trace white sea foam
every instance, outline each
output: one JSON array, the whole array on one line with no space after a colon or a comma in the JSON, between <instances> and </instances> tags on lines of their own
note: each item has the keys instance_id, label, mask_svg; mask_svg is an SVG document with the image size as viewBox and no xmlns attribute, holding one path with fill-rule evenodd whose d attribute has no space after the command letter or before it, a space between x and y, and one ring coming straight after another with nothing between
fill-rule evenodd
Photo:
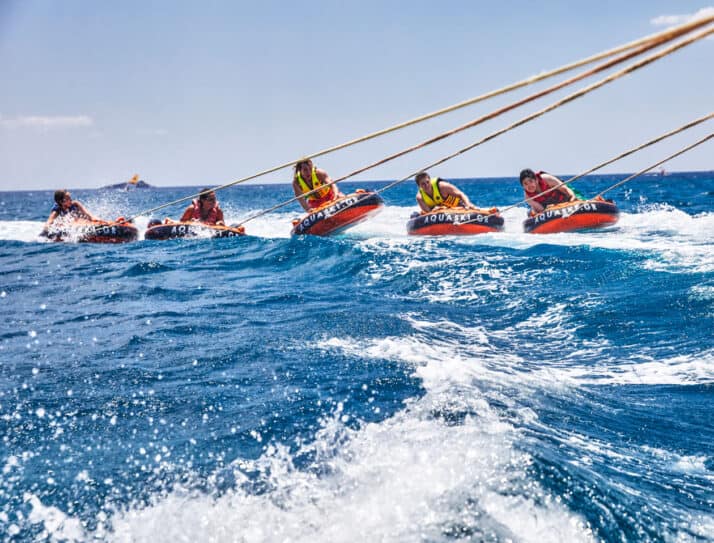
<instances>
[{"instance_id":1,"label":"white sea foam","mask_svg":"<svg viewBox=\"0 0 714 543\"><path fill-rule=\"evenodd\" d=\"M685 455L687 456L682 456L677 459L673 466L673 470L688 474L697 474L702 475L710 480L714 481L714 476L711 475L705 464L707 460L707 456L697 456Z\"/></svg>"},{"instance_id":2,"label":"white sea foam","mask_svg":"<svg viewBox=\"0 0 714 543\"><path fill-rule=\"evenodd\" d=\"M600 363L596 366L572 366L559 369L564 377L579 383L592 384L634 384L657 385L678 385L709 384L714 383L714 350L708 350L697 354L680 355L660 360L643 360L635 363L613 361Z\"/></svg>"},{"instance_id":3,"label":"white sea foam","mask_svg":"<svg viewBox=\"0 0 714 543\"><path fill-rule=\"evenodd\" d=\"M501 232L454 238L458 243L466 245L481 245L525 249L544 243L563 246L587 246L605 249L631 251L650 255L645 264L647 268L665 271L677 271L681 269L696 272L708 272L714 270L714 252L711 247L714 242L714 213L703 213L693 216L670 206L649 206L636 213L621 213L617 226L600 231L575 232L543 235L523 233L522 224L526 217L523 209L515 208L505 212L505 230ZM416 245L423 243L423 239L411 237L404 238L406 222L413 208L407 207L389 206L379 216L356 227L349 232L365 236L397 238L399 244Z\"/></svg>"},{"instance_id":4,"label":"white sea foam","mask_svg":"<svg viewBox=\"0 0 714 543\"><path fill-rule=\"evenodd\" d=\"M693 216L669 206L660 205L647 207L636 213L622 213L616 227L604 231L578 232L543 235L525 234L520 226L525 217L524 209L512 209L505 213L505 232L449 239L466 246L477 245L526 249L543 243L565 246L587 246L611 250L636 252L649 256L643 265L650 269L674 272L681 270L706 273L714 270L714 213L703 213ZM360 243L372 243L374 247L384 247L386 241L390 247L414 252L414 248L428 249L428 239L406 236L406 223L414 207L386 206L380 214L353 228L346 235L351 238L361 239ZM292 227L292 219L300 217L301 213L280 211L257 218L247 223L246 230L249 235L270 238L288 238ZM36 241L44 223L36 221L0 221L0 239L27 241ZM240 223L260 210L243 210L239 212L227 211L226 224ZM147 219L141 217L136 223L142 239ZM106 211L111 217L116 206L110 206Z\"/></svg>"},{"instance_id":5,"label":"white sea foam","mask_svg":"<svg viewBox=\"0 0 714 543\"><path fill-rule=\"evenodd\" d=\"M44 226L44 222L34 221L0 221L0 239L5 240L11 240L27 242L35 242L40 240L39 235Z\"/></svg>"},{"instance_id":6,"label":"white sea foam","mask_svg":"<svg viewBox=\"0 0 714 543\"><path fill-rule=\"evenodd\" d=\"M135 507L116 513L111 519L114 541L384 541L447 540L464 536L479 540L556 541L594 541L593 533L581 517L571 512L529 476L530 456L516 445L522 437L512 422L519 419L532 420L536 415L513 404L514 416L505 421L499 410L494 410L478 384L491 376L502 384L505 372L487 368L490 364L515 365L517 360L500 355L497 359L484 328L469 328L444 320L433 322L407 315L416 335L384 338L365 342L343 337L325 337L317 346L331 352L338 351L367 360L390 360L411 365L426 390L425 395L409 400L401 411L378 424L364 424L358 429L347 429L340 406L311 442L296 454L283 447L268 444L258 461L239 461L234 465L237 481L245 481L247 473L260 474L269 490L259 495L244 491L241 485L217 498L178 490L147 507ZM319 476L311 469L296 469L294 459L303 453L313 457ZM436 329L460 336L468 346L458 346L432 333ZM510 398L500 395L499 402L512 403ZM458 425L449 421L456 416Z\"/></svg>"},{"instance_id":7,"label":"white sea foam","mask_svg":"<svg viewBox=\"0 0 714 543\"><path fill-rule=\"evenodd\" d=\"M446 424L437 414L454 407L443 394L430 392L424 397L410 402L405 409L379 424L368 424L357 430L348 430L341 424L339 414L326 423L310 447L327 473L319 477L293 466L291 455L282 447L269 447L257 462L238 462L236 469L267 474L269 491L258 496L235 489L216 499L176 492L149 507L131 509L113 516L114 540L121 541L382 541L449 540L449 531L472 530L477 538L528 541L590 541L594 538L582 519L565 508L526 475L530 457L512 445L519 433L500 418L476 392L459 400L474 413L457 426Z\"/></svg>"},{"instance_id":8,"label":"white sea foam","mask_svg":"<svg viewBox=\"0 0 714 543\"><path fill-rule=\"evenodd\" d=\"M36 496L30 493L26 493L23 498L25 502L29 503L31 508L28 520L30 524L37 525L41 525L42 531L35 540L76 542L85 541L87 537L80 520L67 515L56 507L44 505Z\"/></svg>"},{"instance_id":9,"label":"white sea foam","mask_svg":"<svg viewBox=\"0 0 714 543\"><path fill-rule=\"evenodd\" d=\"M641 449L641 453L646 456L650 457L653 461L668 464L676 472L686 474L695 474L710 480L714 482L714 475L711 471L707 469L706 462L711 459L702 455L683 455L657 447L643 446Z\"/></svg>"},{"instance_id":10,"label":"white sea foam","mask_svg":"<svg viewBox=\"0 0 714 543\"><path fill-rule=\"evenodd\" d=\"M533 459L518 445L523 438L518 421L537 422L537 416L504 394L498 397L499 404L508 406L510 416L504 420L501 409L491 407L497 391L486 392L480 384L488 380L500 386L519 385L543 386L554 380L575 386L588 376L557 367L521 374L522 359L496 350L489 332L481 327L468 327L443 319L432 321L407 314L404 318L414 327L414 334L360 341L347 337L325 337L317 346L329 352L339 351L364 360L386 360L410 365L423 384L425 395L411 399L395 415L377 424L370 423L353 430L344 425L343 411L339 406L310 442L296 453L280 445L266 444L262 455L256 461L238 460L232 467L238 486L217 496L178 488L168 495L157 495L149 506L136 505L114 512L107 522L113 529L105 533L104 523L90 536L115 541L241 541L252 542L293 541L445 541L461 537L478 540L551 541L592 541L596 539L582 517L570 511L533 479L528 468ZM43 523L48 534L58 534L57 539L83 538L80 526L70 518L29 498L35 523ZM582 452L581 464L598 455L623 460L623 453L588 438L570 435L568 443ZM662 459L675 471L700 474L706 458L681 456ZM259 477L267 489L258 495L245 489L248 473ZM708 516L694 519L697 532L704 534L713 521ZM566 316L554 326L564 340L569 340ZM314 458L312 467L297 468L294 460L301 455ZM530 326L539 327L536 316L514 327L527 333ZM557 320L563 309L554 306L549 325ZM625 493L634 491L630 487L617 488Z\"/></svg>"},{"instance_id":11,"label":"white sea foam","mask_svg":"<svg viewBox=\"0 0 714 543\"><path fill-rule=\"evenodd\" d=\"M576 387L583 384L594 385L630 384L671 385L709 384L714 382L714 350L708 349L699 353L682 355L656 360L644 354L636 361L613 358L608 360L602 355L609 345L603 340L583 340L576 337L577 328L570 324L571 319L562 305L555 304L543 314L531 317L511 327L490 331L480 327L470 328L446 321L430 322L410 316L405 317L415 329L423 332L422 337L406 335L374 339L367 342L346 337L325 339L317 345L327 350L338 350L350 356L386 360L414 365L416 372L427 388L455 380L473 380L498 382L546 387ZM519 349L528 349L528 337L538 337L538 342L533 340L533 348L536 353L539 342L546 338L550 344L560 344L565 346L560 359L547 363L540 359L537 365L514 354L500 351L493 346L494 340L518 342Z\"/></svg>"},{"instance_id":12,"label":"white sea foam","mask_svg":"<svg viewBox=\"0 0 714 543\"><path fill-rule=\"evenodd\" d=\"M292 220L301 216L300 212L287 212L281 210L249 220L245 225L246 234L252 236L274 239L275 238L289 238L292 228ZM259 209L255 209L247 210L243 209L238 211L224 210L226 224L240 224L262 211Z\"/></svg>"},{"instance_id":13,"label":"white sea foam","mask_svg":"<svg viewBox=\"0 0 714 543\"><path fill-rule=\"evenodd\" d=\"M395 206L385 206L379 213L368 220L356 226L350 230L350 235L362 237L394 237L398 238L407 236L406 225L414 208Z\"/></svg>"}]
</instances>

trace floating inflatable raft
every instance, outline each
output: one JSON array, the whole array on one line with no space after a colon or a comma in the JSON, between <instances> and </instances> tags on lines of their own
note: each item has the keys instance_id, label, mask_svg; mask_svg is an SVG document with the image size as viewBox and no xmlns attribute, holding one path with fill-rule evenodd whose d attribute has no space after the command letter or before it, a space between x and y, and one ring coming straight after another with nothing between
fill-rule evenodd
<instances>
[{"instance_id":1,"label":"floating inflatable raft","mask_svg":"<svg viewBox=\"0 0 714 543\"><path fill-rule=\"evenodd\" d=\"M473 210L461 208L440 209L427 213L415 213L407 224L407 231L409 235L472 235L499 231L503 230L504 220L495 208L488 210L481 209Z\"/></svg>"},{"instance_id":2,"label":"floating inflatable raft","mask_svg":"<svg viewBox=\"0 0 714 543\"><path fill-rule=\"evenodd\" d=\"M550 206L540 213L524 221L524 231L528 233L551 233L566 232L605 227L615 224L619 218L619 210L611 200L597 199L571 202Z\"/></svg>"},{"instance_id":3,"label":"floating inflatable raft","mask_svg":"<svg viewBox=\"0 0 714 543\"><path fill-rule=\"evenodd\" d=\"M40 236L56 241L82 242L93 243L122 243L134 241L138 238L138 229L132 224L123 220L111 222L107 221L93 221L78 219L70 223L60 224L53 223L49 230L43 229Z\"/></svg>"},{"instance_id":4,"label":"floating inflatable raft","mask_svg":"<svg viewBox=\"0 0 714 543\"><path fill-rule=\"evenodd\" d=\"M301 219L294 219L292 235L312 235L325 236L339 233L366 220L380 211L384 204L383 200L377 193L359 190L313 211Z\"/></svg>"},{"instance_id":5,"label":"floating inflatable raft","mask_svg":"<svg viewBox=\"0 0 714 543\"><path fill-rule=\"evenodd\" d=\"M150 240L163 240L179 238L195 238L199 237L210 238L224 238L241 236L245 236L245 230L242 226L240 227L216 225L210 225L197 222L176 222L168 220L163 223L155 219L150 221L144 237Z\"/></svg>"}]
</instances>

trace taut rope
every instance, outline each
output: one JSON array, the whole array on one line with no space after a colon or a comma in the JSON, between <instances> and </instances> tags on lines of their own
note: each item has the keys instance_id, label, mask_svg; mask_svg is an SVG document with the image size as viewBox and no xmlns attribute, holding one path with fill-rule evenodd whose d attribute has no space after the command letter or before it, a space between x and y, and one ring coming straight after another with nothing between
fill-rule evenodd
<instances>
[{"instance_id":1,"label":"taut rope","mask_svg":"<svg viewBox=\"0 0 714 543\"><path fill-rule=\"evenodd\" d=\"M643 149L704 122L714 118L714 112L694 120L682 126L648 141L595 166L567 180L562 182L562 185L568 185L573 182L604 167ZM528 202L539 196L550 193L558 188L557 186L548 189L532 197L524 199L501 210L502 213Z\"/></svg>"},{"instance_id":2,"label":"taut rope","mask_svg":"<svg viewBox=\"0 0 714 543\"><path fill-rule=\"evenodd\" d=\"M684 33L697 29L714 21L714 16L710 16L659 32L595 55L531 77L521 81L442 109L361 137L299 158L262 171L226 184L215 187L210 191L218 191L268 174L290 166L303 159L319 157L377 137L485 100L537 82L559 74L653 41L668 41ZM142 215L146 215L167 207L193 199L208 191L202 192L181 198L141 212L128 219L132 220Z\"/></svg>"},{"instance_id":3,"label":"taut rope","mask_svg":"<svg viewBox=\"0 0 714 543\"><path fill-rule=\"evenodd\" d=\"M676 157L687 152L713 138L714 138L714 133L710 133L709 135L688 146L658 162L649 166L609 187L596 195L595 198L599 197L613 189L618 187L650 170L655 168Z\"/></svg>"},{"instance_id":4,"label":"taut rope","mask_svg":"<svg viewBox=\"0 0 714 543\"><path fill-rule=\"evenodd\" d=\"M714 33L714 26L680 41L656 53L638 61L619 71L614 73L599 81L583 88L550 105L515 122L502 129L492 133L478 141L427 166L403 178L385 186L374 192L381 193L409 179L418 173L446 162L482 144L583 96L594 90L633 72L682 48L709 35ZM516 106L512 105L482 117L455 129L437 136L367 167L342 177L322 186L278 204L251 216L241 222L241 226L252 220L292 203L325 187L332 185L349 177L419 148L428 145L493 117ZM552 92L556 88L551 88L514 103L518 105L531 100L533 96L540 97L544 93ZM634 55L628 54L613 60L620 62L628 59ZM559 88L565 84L569 84L569 79L554 87ZM571 79L576 81L583 77L577 76ZM613 61L607 61L607 67L611 66ZM646 50L652 47L643 46ZM592 70L601 71L597 67ZM714 22L714 15L710 18Z\"/></svg>"},{"instance_id":5,"label":"taut rope","mask_svg":"<svg viewBox=\"0 0 714 543\"><path fill-rule=\"evenodd\" d=\"M492 133L474 143L430 164L413 173L378 190L377 192L383 192L411 178L421 171L430 169L462 154L515 128L543 115L548 112L576 99L598 88L657 60L685 46L714 33L714 27L694 35L668 47L657 53L634 63L620 71L610 75L602 80L581 89L546 107L517 121L502 129Z\"/></svg>"}]
</instances>

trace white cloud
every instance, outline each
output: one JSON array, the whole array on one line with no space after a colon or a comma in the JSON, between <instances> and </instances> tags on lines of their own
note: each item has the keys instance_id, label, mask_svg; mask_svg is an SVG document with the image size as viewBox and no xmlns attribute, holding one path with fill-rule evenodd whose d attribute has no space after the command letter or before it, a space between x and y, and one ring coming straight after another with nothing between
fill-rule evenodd
<instances>
[{"instance_id":1,"label":"white cloud","mask_svg":"<svg viewBox=\"0 0 714 543\"><path fill-rule=\"evenodd\" d=\"M54 129L69 128L86 127L93 126L94 122L90 116L84 115L76 116L23 116L12 118L5 118L0 115L0 126L10 128L31 128L45 130Z\"/></svg>"},{"instance_id":2,"label":"white cloud","mask_svg":"<svg viewBox=\"0 0 714 543\"><path fill-rule=\"evenodd\" d=\"M652 25L659 26L671 26L683 24L695 19L706 17L714 15L714 9L713 5L708 7L702 8L693 14L665 15L661 15L650 20Z\"/></svg>"}]
</instances>

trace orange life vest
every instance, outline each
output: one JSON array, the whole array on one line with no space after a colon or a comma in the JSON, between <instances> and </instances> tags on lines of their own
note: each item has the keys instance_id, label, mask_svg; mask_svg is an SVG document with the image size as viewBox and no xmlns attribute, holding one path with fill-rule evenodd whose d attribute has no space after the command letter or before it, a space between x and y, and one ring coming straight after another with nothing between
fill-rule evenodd
<instances>
[{"instance_id":1,"label":"orange life vest","mask_svg":"<svg viewBox=\"0 0 714 543\"><path fill-rule=\"evenodd\" d=\"M193 208L191 218L206 224L210 224L215 225L218 221L218 215L219 209L217 205L210 210L204 219L201 214L200 200L193 200Z\"/></svg>"}]
</instances>

